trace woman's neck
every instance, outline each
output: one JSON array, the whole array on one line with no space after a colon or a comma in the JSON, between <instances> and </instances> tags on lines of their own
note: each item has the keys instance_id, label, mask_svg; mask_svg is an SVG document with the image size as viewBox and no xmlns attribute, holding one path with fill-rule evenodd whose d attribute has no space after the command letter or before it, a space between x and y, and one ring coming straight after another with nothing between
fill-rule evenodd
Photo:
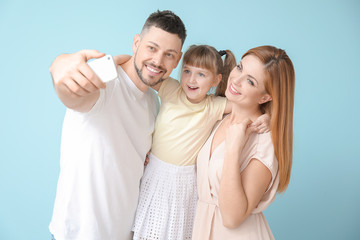
<instances>
[{"instance_id":1,"label":"woman's neck","mask_svg":"<svg viewBox=\"0 0 360 240\"><path fill-rule=\"evenodd\" d=\"M233 104L232 106L232 110L229 117L230 117L231 121L234 121L239 123L243 121L244 119L249 118L254 122L258 117L262 115L260 108L257 106L253 108L250 108Z\"/></svg>"}]
</instances>

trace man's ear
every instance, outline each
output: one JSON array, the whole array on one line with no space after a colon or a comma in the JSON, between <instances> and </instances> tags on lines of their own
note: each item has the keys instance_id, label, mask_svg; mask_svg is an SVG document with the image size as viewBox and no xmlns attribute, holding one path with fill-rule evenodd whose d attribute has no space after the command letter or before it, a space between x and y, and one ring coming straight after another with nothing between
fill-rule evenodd
<instances>
[{"instance_id":1,"label":"man's ear","mask_svg":"<svg viewBox=\"0 0 360 240\"><path fill-rule=\"evenodd\" d=\"M260 104L262 104L267 102L272 101L272 99L270 95L269 94L265 94L260 98L259 103Z\"/></svg>"},{"instance_id":2,"label":"man's ear","mask_svg":"<svg viewBox=\"0 0 360 240\"><path fill-rule=\"evenodd\" d=\"M133 49L133 53L137 53L136 52L141 40L141 38L139 34L137 34L134 36L132 48Z\"/></svg>"},{"instance_id":3,"label":"man's ear","mask_svg":"<svg viewBox=\"0 0 360 240\"><path fill-rule=\"evenodd\" d=\"M180 54L179 53L178 58L175 65L174 65L173 69L175 69L180 61L183 53L181 51Z\"/></svg>"}]
</instances>

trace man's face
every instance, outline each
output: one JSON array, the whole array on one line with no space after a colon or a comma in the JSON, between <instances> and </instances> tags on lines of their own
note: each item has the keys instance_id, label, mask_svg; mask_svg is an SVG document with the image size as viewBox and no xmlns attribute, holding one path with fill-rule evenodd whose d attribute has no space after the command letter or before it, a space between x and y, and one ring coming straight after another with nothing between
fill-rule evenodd
<instances>
[{"instance_id":1,"label":"man's face","mask_svg":"<svg viewBox=\"0 0 360 240\"><path fill-rule=\"evenodd\" d=\"M136 35L133 43L134 59L134 63L137 74L141 81L146 85L151 87L162 81L168 77L172 71L177 65L182 55L181 49L182 45L181 39L176 34L172 34L156 27L151 27L150 29L140 35Z\"/></svg>"}]
</instances>

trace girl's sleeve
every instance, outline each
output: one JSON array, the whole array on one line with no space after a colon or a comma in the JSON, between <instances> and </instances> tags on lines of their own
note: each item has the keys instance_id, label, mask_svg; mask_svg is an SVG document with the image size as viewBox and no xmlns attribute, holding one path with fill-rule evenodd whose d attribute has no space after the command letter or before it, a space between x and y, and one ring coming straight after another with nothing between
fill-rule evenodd
<instances>
[{"instance_id":1,"label":"girl's sleeve","mask_svg":"<svg viewBox=\"0 0 360 240\"><path fill-rule=\"evenodd\" d=\"M179 87L180 83L176 80L170 77L168 78L162 82L162 84L158 92L158 95L162 101L164 101L175 92L178 87Z\"/></svg>"},{"instance_id":2,"label":"girl's sleeve","mask_svg":"<svg viewBox=\"0 0 360 240\"><path fill-rule=\"evenodd\" d=\"M211 95L210 97L209 95L210 103L210 113L213 118L215 118L216 121L221 120L223 117L227 101L228 100L224 97L216 96Z\"/></svg>"}]
</instances>

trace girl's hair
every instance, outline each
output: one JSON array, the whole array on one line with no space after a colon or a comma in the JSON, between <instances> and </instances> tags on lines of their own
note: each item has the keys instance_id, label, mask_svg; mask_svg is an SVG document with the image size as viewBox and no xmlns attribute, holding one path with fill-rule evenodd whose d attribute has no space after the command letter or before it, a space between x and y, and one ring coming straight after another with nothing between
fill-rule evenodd
<instances>
[{"instance_id":1,"label":"girl's hair","mask_svg":"<svg viewBox=\"0 0 360 240\"><path fill-rule=\"evenodd\" d=\"M266 92L272 97L272 101L265 103L260 106L262 111L268 113L271 117L270 128L272 135L272 139L274 146L275 154L279 163L279 181L278 192L284 192L289 184L291 172L292 162L293 138L293 113L294 101L295 79L295 73L292 61L290 59L284 50L271 46L261 46L249 50L241 57L243 58L248 55L256 56L264 65L265 71L265 79L264 83Z\"/></svg>"},{"instance_id":2,"label":"girl's hair","mask_svg":"<svg viewBox=\"0 0 360 240\"><path fill-rule=\"evenodd\" d=\"M228 77L231 71L236 65L236 60L234 54L229 50L225 51L226 56L224 62L222 59L220 54L214 47L207 45L191 45L184 55L182 65L182 69L186 65L190 65L196 67L205 68L212 72L215 76L222 73L222 78L216 89L215 95L224 97L227 84Z\"/></svg>"}]
</instances>

